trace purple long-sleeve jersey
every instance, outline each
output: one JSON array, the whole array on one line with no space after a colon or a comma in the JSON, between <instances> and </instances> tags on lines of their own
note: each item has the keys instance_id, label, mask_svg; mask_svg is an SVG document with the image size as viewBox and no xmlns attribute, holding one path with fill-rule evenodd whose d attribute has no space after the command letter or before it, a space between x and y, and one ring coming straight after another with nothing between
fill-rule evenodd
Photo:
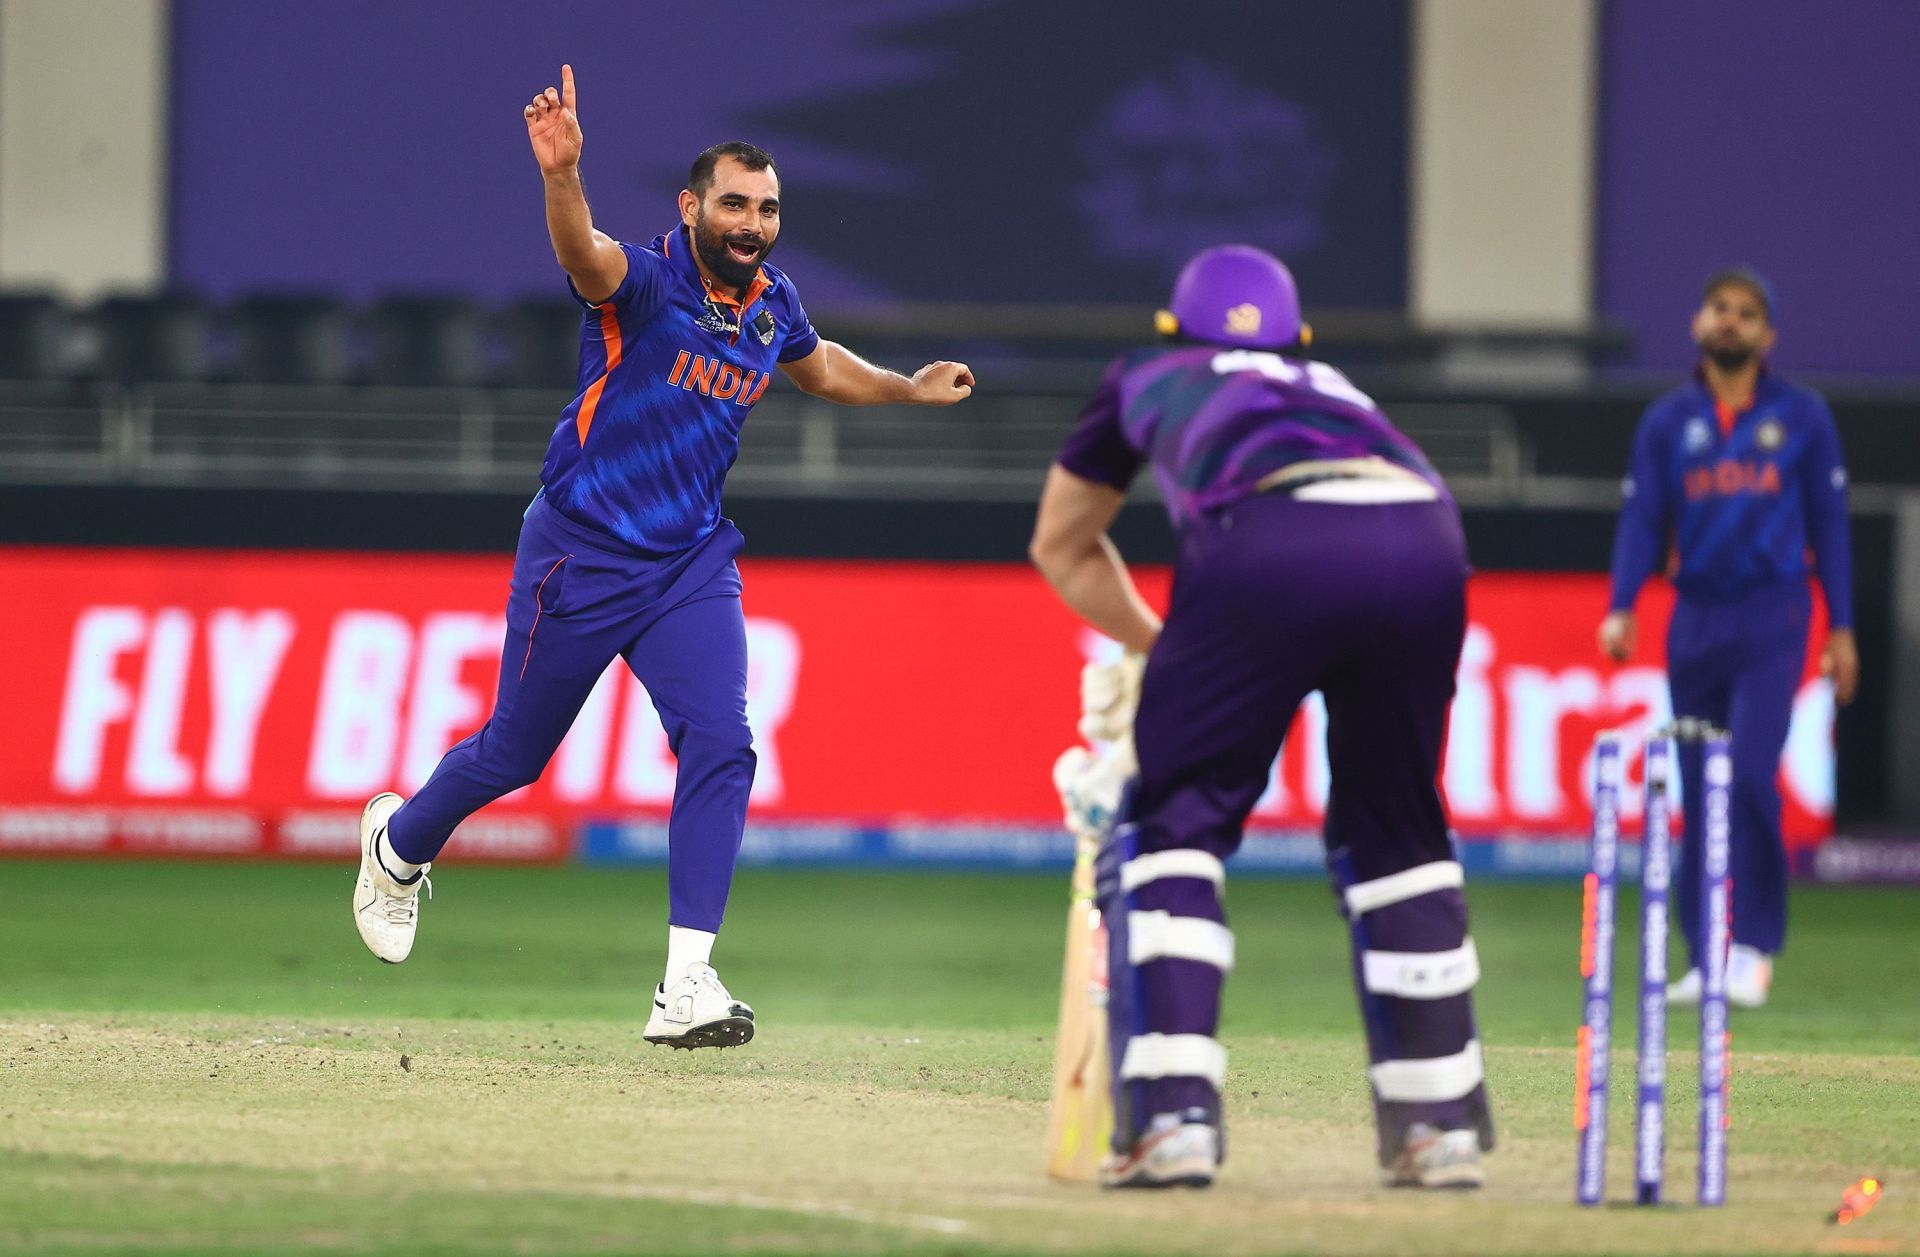
<instances>
[{"instance_id":1,"label":"purple long-sleeve jersey","mask_svg":"<svg viewBox=\"0 0 1920 1257\"><path fill-rule=\"evenodd\" d=\"M1301 461L1379 457L1421 476L1445 495L1444 483L1416 444L1394 427L1374 401L1328 364L1271 352L1182 344L1135 350L1113 361L1056 460L1076 476L1124 490L1145 463L1150 461L1175 528L1252 494L1264 476Z\"/></svg>"}]
</instances>

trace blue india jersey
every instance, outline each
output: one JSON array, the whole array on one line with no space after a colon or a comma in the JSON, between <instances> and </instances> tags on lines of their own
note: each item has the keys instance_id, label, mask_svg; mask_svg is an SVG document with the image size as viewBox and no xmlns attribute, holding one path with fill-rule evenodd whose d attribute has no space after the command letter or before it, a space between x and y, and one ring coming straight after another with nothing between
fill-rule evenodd
<instances>
[{"instance_id":1,"label":"blue india jersey","mask_svg":"<svg viewBox=\"0 0 1920 1257\"><path fill-rule=\"evenodd\" d=\"M810 356L820 342L790 281L778 269L764 264L742 299L708 286L696 264L688 230L682 225L642 247L621 243L629 268L617 292L597 305L573 294L584 308L576 397L562 410L543 463L541 480L546 501L569 519L611 535L632 549L655 555L676 553L700 542L720 523L721 487L738 454L740 430L750 409L766 391L776 365Z\"/></svg>"},{"instance_id":2,"label":"blue india jersey","mask_svg":"<svg viewBox=\"0 0 1920 1257\"><path fill-rule=\"evenodd\" d=\"M1675 555L1672 579L1682 595L1703 602L1729 602L1770 584L1805 581L1812 569L1822 584L1833 628L1852 624L1851 562L1847 520L1847 475L1832 414L1819 394L1762 371L1750 406L1738 412L1721 408L1699 376L1649 405L1636 434L1613 556L1611 609L1630 610L1644 581L1667 562L1669 540Z\"/></svg>"}]
</instances>

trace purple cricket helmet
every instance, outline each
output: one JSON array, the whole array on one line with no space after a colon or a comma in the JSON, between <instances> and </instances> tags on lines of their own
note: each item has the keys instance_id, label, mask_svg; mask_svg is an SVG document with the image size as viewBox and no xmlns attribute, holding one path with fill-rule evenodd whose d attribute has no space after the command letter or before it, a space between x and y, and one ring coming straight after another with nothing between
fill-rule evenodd
<instances>
[{"instance_id":1,"label":"purple cricket helmet","mask_svg":"<svg viewBox=\"0 0 1920 1257\"><path fill-rule=\"evenodd\" d=\"M1247 245L1224 245L1203 250L1186 264L1176 281L1168 309L1159 312L1155 325L1163 335L1180 335L1196 340L1273 351L1305 343L1307 329L1303 326L1295 281L1284 263L1266 251Z\"/></svg>"}]
</instances>

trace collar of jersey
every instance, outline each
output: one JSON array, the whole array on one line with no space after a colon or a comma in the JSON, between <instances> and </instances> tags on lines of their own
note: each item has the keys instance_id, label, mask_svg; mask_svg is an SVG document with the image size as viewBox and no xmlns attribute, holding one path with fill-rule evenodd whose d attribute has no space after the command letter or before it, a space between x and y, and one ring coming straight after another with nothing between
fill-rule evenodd
<instances>
[{"instance_id":1,"label":"collar of jersey","mask_svg":"<svg viewBox=\"0 0 1920 1257\"><path fill-rule=\"evenodd\" d=\"M1745 414L1758 409L1762 403L1775 397L1780 390L1781 382L1763 359L1756 378L1752 399L1747 408L1739 413ZM1710 386L1707 382L1703 366L1695 365L1690 377L1690 383L1697 396L1705 399L1709 407L1714 403L1715 397Z\"/></svg>"},{"instance_id":2,"label":"collar of jersey","mask_svg":"<svg viewBox=\"0 0 1920 1257\"><path fill-rule=\"evenodd\" d=\"M1753 385L1753 398L1736 418L1736 424L1748 416L1757 413L1769 401L1776 401L1784 389L1779 377L1766 367L1766 363L1761 363L1761 373ZM1716 400L1711 387L1707 382L1706 368L1694 367L1692 381L1694 407L1705 405L1708 415L1718 416L1715 407Z\"/></svg>"},{"instance_id":3,"label":"collar of jersey","mask_svg":"<svg viewBox=\"0 0 1920 1257\"><path fill-rule=\"evenodd\" d=\"M697 265L688 227L683 224L658 238L657 243L663 253L704 292L706 299L738 311L743 316L754 304L777 287L777 273L770 274L764 266L758 268L755 277L749 286L744 300L738 300L728 293L709 284Z\"/></svg>"}]
</instances>

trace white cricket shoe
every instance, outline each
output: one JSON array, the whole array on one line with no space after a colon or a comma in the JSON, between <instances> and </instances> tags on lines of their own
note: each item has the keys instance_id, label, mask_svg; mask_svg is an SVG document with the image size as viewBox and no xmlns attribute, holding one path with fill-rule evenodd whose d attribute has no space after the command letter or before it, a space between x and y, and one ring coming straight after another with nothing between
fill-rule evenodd
<instances>
[{"instance_id":1,"label":"white cricket shoe","mask_svg":"<svg viewBox=\"0 0 1920 1257\"><path fill-rule=\"evenodd\" d=\"M1751 1008L1763 1006L1768 998L1772 973L1771 957L1749 945L1733 944L1729 951L1726 981L1726 995L1729 1003L1735 1006ZM1700 1003L1704 981L1699 969L1694 967L1668 988L1667 998L1670 1005L1694 1006Z\"/></svg>"},{"instance_id":2,"label":"white cricket shoe","mask_svg":"<svg viewBox=\"0 0 1920 1257\"><path fill-rule=\"evenodd\" d=\"M1383 1182L1390 1187L1414 1187L1430 1189L1476 1189L1484 1184L1484 1171L1478 1133L1473 1128L1441 1131L1426 1123L1415 1122L1409 1127L1401 1154L1382 1173Z\"/></svg>"},{"instance_id":3,"label":"white cricket shoe","mask_svg":"<svg viewBox=\"0 0 1920 1257\"><path fill-rule=\"evenodd\" d=\"M363 943L383 962L396 965L407 959L414 943L420 911L420 892L424 889L431 898L431 884L426 875L431 865L423 866L419 878L403 883L392 877L377 857L377 846L390 818L403 801L396 793L384 792L371 799L363 810L360 825L360 864L353 896L353 917Z\"/></svg>"},{"instance_id":4,"label":"white cricket shoe","mask_svg":"<svg viewBox=\"0 0 1920 1257\"><path fill-rule=\"evenodd\" d=\"M649 1042L679 1049L739 1046L751 1041L756 1027L752 1007L732 997L711 965L703 962L693 964L670 988L657 984L651 1013L642 1036Z\"/></svg>"},{"instance_id":5,"label":"white cricket shoe","mask_svg":"<svg viewBox=\"0 0 1920 1257\"><path fill-rule=\"evenodd\" d=\"M1763 1006L1767 1001L1772 975L1771 957L1756 948L1736 943L1731 946L1728 961L1726 992L1729 1003L1739 1007L1752 1008Z\"/></svg>"},{"instance_id":6,"label":"white cricket shoe","mask_svg":"<svg viewBox=\"0 0 1920 1257\"><path fill-rule=\"evenodd\" d=\"M1191 1119L1195 1114L1164 1113L1153 1116L1146 1131L1127 1154L1110 1154L1099 1169L1099 1186L1111 1189L1161 1188L1180 1186L1203 1188L1212 1185L1220 1160L1219 1130L1209 1122Z\"/></svg>"}]
</instances>

